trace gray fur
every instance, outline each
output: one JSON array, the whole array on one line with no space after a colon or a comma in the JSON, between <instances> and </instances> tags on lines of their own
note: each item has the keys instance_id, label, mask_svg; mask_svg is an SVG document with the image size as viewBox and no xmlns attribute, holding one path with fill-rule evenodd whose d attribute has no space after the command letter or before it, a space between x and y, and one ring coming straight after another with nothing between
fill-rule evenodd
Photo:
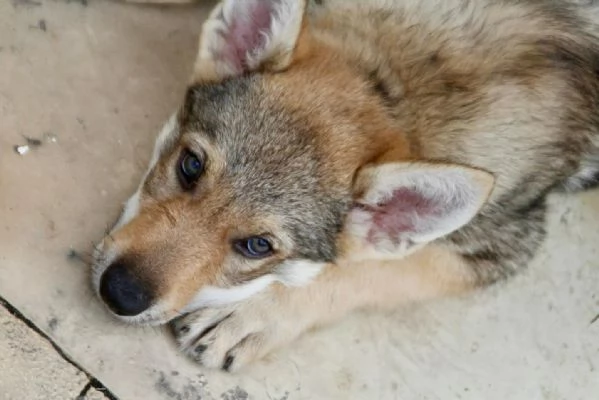
<instances>
[{"instance_id":1,"label":"gray fur","mask_svg":"<svg viewBox=\"0 0 599 400\"><path fill-rule=\"evenodd\" d=\"M545 199L552 191L565 188L575 190L591 188L599 181L599 41L597 25L584 17L587 10L556 1L440 1L438 10L426 2L400 1L371 1L344 7L344 1L330 0L311 3L308 21L316 39L330 46L343 62L363 78L364 86L407 136L413 152L423 159L473 166L493 173L498 183L488 203L471 223L441 241L456 248L470 263L483 285L513 274L531 259L545 236ZM331 185L323 180L329 162L314 142L315 131L306 118L278 106L275 98L264 95L260 72L214 84L200 84L189 89L184 109L183 130L204 131L227 156L226 181L233 184L237 203L284 217L297 245L297 255L315 260L333 260L336 255L335 241L352 200L349 187Z\"/></svg>"},{"instance_id":2,"label":"gray fur","mask_svg":"<svg viewBox=\"0 0 599 400\"><path fill-rule=\"evenodd\" d=\"M340 232L343 218L349 206L349 187L329 187L320 178L326 165L313 139L314 132L305 122L282 110L262 95L259 74L228 80L219 84L198 85L190 88L186 98L182 125L184 130L206 132L216 147L222 150L226 158L226 171L220 182L230 184L234 192L235 203L243 205L248 211L276 215L282 218L286 229L292 236L296 245L295 257L321 261L332 261L336 254L336 236Z\"/></svg>"}]
</instances>

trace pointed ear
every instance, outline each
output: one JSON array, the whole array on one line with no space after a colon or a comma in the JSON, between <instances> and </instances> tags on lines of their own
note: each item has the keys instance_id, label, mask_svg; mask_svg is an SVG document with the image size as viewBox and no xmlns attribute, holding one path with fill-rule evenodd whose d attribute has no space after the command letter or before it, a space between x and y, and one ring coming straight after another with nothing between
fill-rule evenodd
<instances>
[{"instance_id":1,"label":"pointed ear","mask_svg":"<svg viewBox=\"0 0 599 400\"><path fill-rule=\"evenodd\" d=\"M301 29L306 7L306 0L223 0L214 10L203 26L198 57L194 71L196 80L217 80L239 75L261 68L277 71L285 69L290 63Z\"/></svg>"},{"instance_id":2,"label":"pointed ear","mask_svg":"<svg viewBox=\"0 0 599 400\"><path fill-rule=\"evenodd\" d=\"M455 165L442 165L422 163L396 163L392 162L365 168L359 172L355 184L356 201L349 214L346 231L353 243L357 243L362 250L369 250L370 256L404 254L411 249L453 232L468 223L477 213L489 196L494 183L492 175L482 171Z\"/></svg>"}]
</instances>

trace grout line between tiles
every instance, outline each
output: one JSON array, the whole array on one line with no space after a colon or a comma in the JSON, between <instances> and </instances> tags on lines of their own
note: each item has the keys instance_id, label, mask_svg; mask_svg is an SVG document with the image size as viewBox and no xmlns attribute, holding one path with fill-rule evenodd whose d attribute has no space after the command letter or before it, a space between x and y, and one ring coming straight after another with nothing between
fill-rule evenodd
<instances>
[{"instance_id":1,"label":"grout line between tiles","mask_svg":"<svg viewBox=\"0 0 599 400\"><path fill-rule=\"evenodd\" d=\"M99 380L95 378L86 370L68 355L55 343L53 339L44 332L28 318L9 302L4 297L0 296L0 306L4 307L10 314L21 321L27 326L47 341L64 360L85 374L89 380L89 382L83 389L81 393L85 394L88 390L92 387L104 394L109 400L120 400L116 396L109 391ZM81 395L77 397L81 399Z\"/></svg>"}]
</instances>

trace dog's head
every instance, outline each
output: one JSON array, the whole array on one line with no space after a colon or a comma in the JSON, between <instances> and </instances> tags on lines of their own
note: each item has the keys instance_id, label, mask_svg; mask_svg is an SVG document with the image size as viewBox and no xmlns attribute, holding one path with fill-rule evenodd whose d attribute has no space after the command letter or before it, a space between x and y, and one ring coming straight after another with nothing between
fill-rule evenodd
<instances>
[{"instance_id":1,"label":"dog's head","mask_svg":"<svg viewBox=\"0 0 599 400\"><path fill-rule=\"evenodd\" d=\"M129 200L117 225L98 248L93 277L96 290L114 313L131 322L163 323L185 311L242 300L276 281L288 285L305 285L326 266L347 258L401 257L408 251L461 227L475 215L490 191L492 180L486 173L464 167L413 161L407 144L366 79L351 66L344 65L325 42L315 37L304 20L305 3L297 0L226 0L214 11L203 30L195 74L180 111L171 118L159 136L149 168L137 192Z\"/></svg>"}]
</instances>

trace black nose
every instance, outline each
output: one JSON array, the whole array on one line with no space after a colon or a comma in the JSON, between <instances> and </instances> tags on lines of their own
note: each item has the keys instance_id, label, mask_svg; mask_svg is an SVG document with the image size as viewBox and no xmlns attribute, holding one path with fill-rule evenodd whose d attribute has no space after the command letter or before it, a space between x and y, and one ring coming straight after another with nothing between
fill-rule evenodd
<instances>
[{"instance_id":1,"label":"black nose","mask_svg":"<svg viewBox=\"0 0 599 400\"><path fill-rule=\"evenodd\" d=\"M152 298L149 292L141 283L129 270L123 263L118 262L109 266L102 276L99 289L101 297L113 312L121 316L134 316L139 314L150 307Z\"/></svg>"}]
</instances>

